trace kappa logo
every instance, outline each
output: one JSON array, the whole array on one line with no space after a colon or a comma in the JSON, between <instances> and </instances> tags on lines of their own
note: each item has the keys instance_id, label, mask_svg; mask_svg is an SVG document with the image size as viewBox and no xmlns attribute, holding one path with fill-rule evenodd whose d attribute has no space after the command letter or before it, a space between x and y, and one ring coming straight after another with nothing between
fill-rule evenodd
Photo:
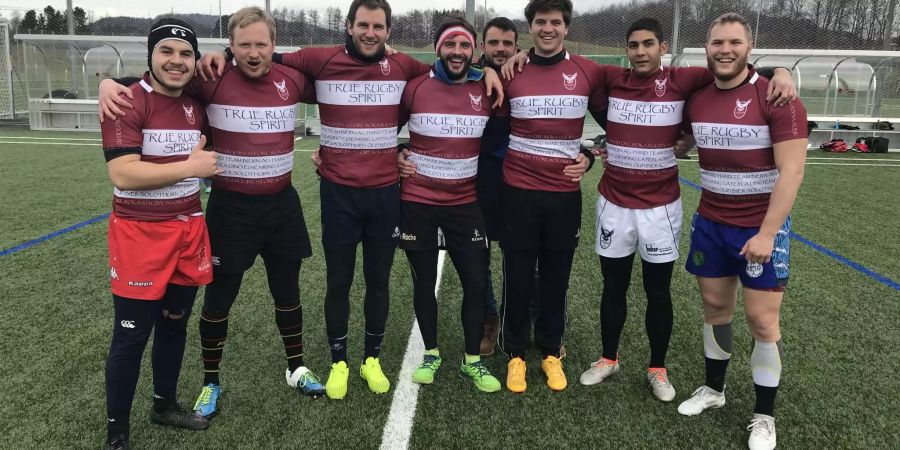
<instances>
[{"instance_id":1,"label":"kappa logo","mask_svg":"<svg viewBox=\"0 0 900 450\"><path fill-rule=\"evenodd\" d=\"M392 234L392 238L395 238L399 237L401 233L400 232L399 227L395 227L395 228Z\"/></svg>"},{"instance_id":2,"label":"kappa logo","mask_svg":"<svg viewBox=\"0 0 900 450\"><path fill-rule=\"evenodd\" d=\"M734 117L737 119L742 119L746 114L749 106L753 99L749 99L745 101L741 101L740 99L736 99L736 106L734 110Z\"/></svg>"},{"instance_id":3,"label":"kappa logo","mask_svg":"<svg viewBox=\"0 0 900 450\"><path fill-rule=\"evenodd\" d=\"M281 83L272 81L278 91L279 97L283 100L288 100L289 96L289 93L286 86L286 80L282 79Z\"/></svg>"},{"instance_id":4,"label":"kappa logo","mask_svg":"<svg viewBox=\"0 0 900 450\"><path fill-rule=\"evenodd\" d=\"M379 62L380 67L383 75L388 76L391 72L391 67L389 62L387 59L383 59L383 60Z\"/></svg>"},{"instance_id":5,"label":"kappa logo","mask_svg":"<svg viewBox=\"0 0 900 450\"><path fill-rule=\"evenodd\" d=\"M748 263L746 267L746 274L752 278L756 278L760 276L763 272L763 266L758 263Z\"/></svg>"},{"instance_id":6,"label":"kappa logo","mask_svg":"<svg viewBox=\"0 0 900 450\"><path fill-rule=\"evenodd\" d=\"M577 83L577 77L578 73L576 73L569 75L562 73L562 76L564 80L564 87L568 90L575 90Z\"/></svg>"},{"instance_id":7,"label":"kappa logo","mask_svg":"<svg viewBox=\"0 0 900 450\"><path fill-rule=\"evenodd\" d=\"M601 226L600 245L601 248L606 249L610 247L611 243L611 239L614 233L614 230L607 230Z\"/></svg>"},{"instance_id":8,"label":"kappa logo","mask_svg":"<svg viewBox=\"0 0 900 450\"><path fill-rule=\"evenodd\" d=\"M118 281L119 279L117 272L115 268L116 267L111 267L110 270L110 278Z\"/></svg>"},{"instance_id":9,"label":"kappa logo","mask_svg":"<svg viewBox=\"0 0 900 450\"><path fill-rule=\"evenodd\" d=\"M476 96L470 93L469 92L470 104L474 111L480 111L482 110L482 106L481 102L483 97L482 95Z\"/></svg>"},{"instance_id":10,"label":"kappa logo","mask_svg":"<svg viewBox=\"0 0 900 450\"><path fill-rule=\"evenodd\" d=\"M665 95L666 91L667 82L667 78L665 78L661 80L654 80L655 82L655 93L657 97L662 97Z\"/></svg>"},{"instance_id":11,"label":"kappa logo","mask_svg":"<svg viewBox=\"0 0 900 450\"><path fill-rule=\"evenodd\" d=\"M194 109L193 105L188 106L186 105L182 105L185 115L185 117L187 121L190 125L194 125L195 123Z\"/></svg>"},{"instance_id":12,"label":"kappa logo","mask_svg":"<svg viewBox=\"0 0 900 450\"><path fill-rule=\"evenodd\" d=\"M133 320L123 320L119 323L123 328L134 329L135 325Z\"/></svg>"}]
</instances>

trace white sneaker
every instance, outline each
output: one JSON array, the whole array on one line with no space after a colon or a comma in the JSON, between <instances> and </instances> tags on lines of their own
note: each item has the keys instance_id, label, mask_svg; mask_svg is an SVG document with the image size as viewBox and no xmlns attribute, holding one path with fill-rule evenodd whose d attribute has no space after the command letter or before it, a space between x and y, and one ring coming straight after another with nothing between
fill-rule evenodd
<instances>
[{"instance_id":1,"label":"white sneaker","mask_svg":"<svg viewBox=\"0 0 900 450\"><path fill-rule=\"evenodd\" d=\"M646 377L652 392L656 398L664 402L670 402L675 398L676 392L668 377L666 368L650 368L647 372Z\"/></svg>"},{"instance_id":2,"label":"white sneaker","mask_svg":"<svg viewBox=\"0 0 900 450\"><path fill-rule=\"evenodd\" d=\"M761 414L754 414L753 418L747 428L751 432L748 442L748 446L750 450L773 450L776 446L776 441L775 418L770 416Z\"/></svg>"},{"instance_id":3,"label":"white sneaker","mask_svg":"<svg viewBox=\"0 0 900 450\"><path fill-rule=\"evenodd\" d=\"M725 405L725 399L724 392L718 392L704 385L694 391L691 397L680 404L678 408L678 412L683 415L692 416L697 415L709 408L719 408Z\"/></svg>"},{"instance_id":4,"label":"white sneaker","mask_svg":"<svg viewBox=\"0 0 900 450\"><path fill-rule=\"evenodd\" d=\"M597 362L592 363L590 368L580 375L580 384L588 386L598 384L619 371L620 367L618 361L614 361L601 357Z\"/></svg>"}]
</instances>

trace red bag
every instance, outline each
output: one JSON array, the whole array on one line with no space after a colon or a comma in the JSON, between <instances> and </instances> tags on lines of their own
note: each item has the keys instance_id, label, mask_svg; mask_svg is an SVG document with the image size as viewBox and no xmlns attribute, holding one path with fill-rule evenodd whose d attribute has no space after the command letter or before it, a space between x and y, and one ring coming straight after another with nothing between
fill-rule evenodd
<instances>
[{"instance_id":1,"label":"red bag","mask_svg":"<svg viewBox=\"0 0 900 450\"><path fill-rule=\"evenodd\" d=\"M820 145L820 149L830 152L839 153L844 153L848 152L849 148L846 143L843 139L833 139Z\"/></svg>"}]
</instances>

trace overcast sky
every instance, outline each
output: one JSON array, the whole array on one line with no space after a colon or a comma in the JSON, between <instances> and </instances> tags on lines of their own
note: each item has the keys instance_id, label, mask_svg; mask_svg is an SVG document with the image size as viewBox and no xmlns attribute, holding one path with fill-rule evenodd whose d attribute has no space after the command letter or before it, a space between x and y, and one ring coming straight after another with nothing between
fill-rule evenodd
<instances>
[{"instance_id":1,"label":"overcast sky","mask_svg":"<svg viewBox=\"0 0 900 450\"><path fill-rule=\"evenodd\" d=\"M145 17L150 17L169 12L219 14L219 0L186 1L182 0L142 0L134 1L112 0L73 0L74 6L79 6L92 13L95 20L103 17L123 15ZM465 0L424 1L420 0L389 0L394 13L403 13L415 8L450 9L454 8L465 9ZM344 14L352 0L270 0L271 8L308 9L323 9L329 6L338 6ZM487 0L487 7L496 9L498 13L513 18L523 17L522 11L528 0ZM41 8L48 4L60 9L65 9L65 0L3 0L0 9L16 6L26 9ZM626 0L574 0L576 11L583 12L605 5L619 3ZM225 15L244 6L255 5L264 6L265 0L250 2L238 0L221 0L221 10ZM475 0L476 5L485 6L485 0ZM5 10L3 15L8 17L9 11Z\"/></svg>"}]
</instances>

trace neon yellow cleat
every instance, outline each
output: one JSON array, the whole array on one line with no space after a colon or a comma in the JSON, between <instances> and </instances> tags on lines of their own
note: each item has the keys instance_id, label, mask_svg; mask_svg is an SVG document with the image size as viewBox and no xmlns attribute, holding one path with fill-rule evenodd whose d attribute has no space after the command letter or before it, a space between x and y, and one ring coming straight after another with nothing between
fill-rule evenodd
<instances>
[{"instance_id":1,"label":"neon yellow cleat","mask_svg":"<svg viewBox=\"0 0 900 450\"><path fill-rule=\"evenodd\" d=\"M390 388L390 382L384 374L381 368L379 359L374 357L368 357L360 368L360 376L367 381L368 387L373 393L380 394L386 393Z\"/></svg>"},{"instance_id":2,"label":"neon yellow cleat","mask_svg":"<svg viewBox=\"0 0 900 450\"><path fill-rule=\"evenodd\" d=\"M329 399L336 400L340 400L344 398L348 391L348 387L349 369L345 361L340 361L337 363L333 363L325 387L326 394Z\"/></svg>"}]
</instances>

